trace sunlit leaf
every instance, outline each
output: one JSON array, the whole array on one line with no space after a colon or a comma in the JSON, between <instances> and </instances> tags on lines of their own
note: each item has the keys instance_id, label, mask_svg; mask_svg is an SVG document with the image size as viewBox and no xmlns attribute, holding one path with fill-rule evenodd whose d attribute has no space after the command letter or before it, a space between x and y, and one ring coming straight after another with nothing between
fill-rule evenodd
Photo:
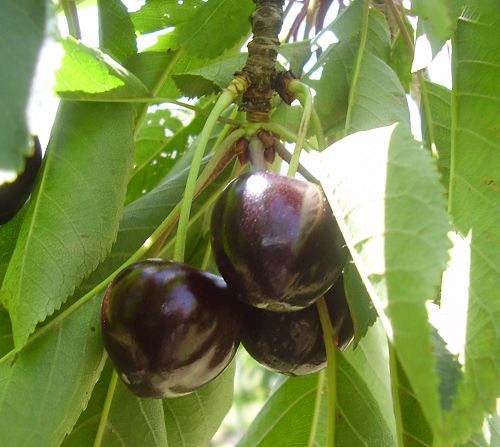
<instances>
[{"instance_id":1,"label":"sunlit leaf","mask_svg":"<svg viewBox=\"0 0 500 447\"><path fill-rule=\"evenodd\" d=\"M26 113L32 81L34 75L39 52L44 39L48 6L48 2L40 0L7 0L2 3L2 12L0 16L0 58L2 62L1 79L2 86L0 100L3 105L0 112L0 171L10 171L19 172L24 168L24 157L30 155L32 150L26 119Z\"/></svg>"},{"instance_id":2,"label":"sunlit leaf","mask_svg":"<svg viewBox=\"0 0 500 447\"><path fill-rule=\"evenodd\" d=\"M136 38L133 25L126 7L120 0L98 0L99 28L99 32L100 48L105 52L118 61L123 61L129 56L137 52Z\"/></svg>"},{"instance_id":3,"label":"sunlit leaf","mask_svg":"<svg viewBox=\"0 0 500 447\"><path fill-rule=\"evenodd\" d=\"M132 135L133 127L133 112L129 105L97 103L64 103L60 108L42 172L25 218L1 288L1 296L11 315L16 347L21 347L36 325L61 306L84 277L89 274L108 253L116 237L133 153Z\"/></svg>"},{"instance_id":4,"label":"sunlit leaf","mask_svg":"<svg viewBox=\"0 0 500 447\"><path fill-rule=\"evenodd\" d=\"M88 400L104 364L104 353L101 342L99 316L99 296L86 303L58 324L51 323L46 331L35 334L30 342L19 353L7 356L0 360L0 412L1 416L0 435L3 447L20 447L59 446L67 433L71 431Z\"/></svg>"},{"instance_id":5,"label":"sunlit leaf","mask_svg":"<svg viewBox=\"0 0 500 447\"><path fill-rule=\"evenodd\" d=\"M464 292L465 304L462 316L466 318L464 376L451 412L446 418L449 437L454 440L465 441L472 432L479 430L486 414L495 411L496 400L500 395L500 301L498 293L498 280L500 276L500 216L499 194L500 190L500 144L498 136L498 114L500 99L500 84L498 80L498 68L500 64L500 34L496 31L500 18L500 9L496 0L488 0L480 2L468 1L453 40L453 77L451 137L450 209L454 224L467 249L462 258L455 258L451 260L463 267L465 290L457 291L450 281L442 292L442 300L450 306L453 295Z\"/></svg>"},{"instance_id":6,"label":"sunlit leaf","mask_svg":"<svg viewBox=\"0 0 500 447\"><path fill-rule=\"evenodd\" d=\"M181 30L179 36L179 42L188 53L197 57L205 57L212 58L221 55L223 51L231 47L248 34L250 27L249 17L255 9L255 3L249 0L211 0L199 7L196 12L185 26Z\"/></svg>"},{"instance_id":7,"label":"sunlit leaf","mask_svg":"<svg viewBox=\"0 0 500 447\"><path fill-rule=\"evenodd\" d=\"M80 41L68 37L62 40L64 51L64 56L62 60L62 65L56 73L56 93L61 97L66 99L96 101L117 100L122 100L134 98L144 98L148 96L148 91L141 81L112 59L98 50L86 46Z\"/></svg>"},{"instance_id":8,"label":"sunlit leaf","mask_svg":"<svg viewBox=\"0 0 500 447\"><path fill-rule=\"evenodd\" d=\"M429 153L423 151L413 139L408 128L402 124L358 133L343 139L319 155L318 174L355 263L388 333L394 344L404 369L428 420L437 427L441 420L437 378L425 300L435 297L442 273L446 265L449 242L447 236L448 224L443 191ZM319 165L336 167L330 170L321 169Z\"/></svg>"}]
</instances>

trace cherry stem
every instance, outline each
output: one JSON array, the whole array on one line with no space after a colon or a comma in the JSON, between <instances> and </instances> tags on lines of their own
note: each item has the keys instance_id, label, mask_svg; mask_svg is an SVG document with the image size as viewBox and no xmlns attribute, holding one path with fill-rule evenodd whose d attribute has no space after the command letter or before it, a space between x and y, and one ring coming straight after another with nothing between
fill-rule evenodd
<instances>
[{"instance_id":1,"label":"cherry stem","mask_svg":"<svg viewBox=\"0 0 500 447\"><path fill-rule=\"evenodd\" d=\"M250 139L249 144L249 154L250 162L252 166L255 171L263 171L267 170L267 163L264 157L264 146L262 142L259 137L255 134L253 134Z\"/></svg>"},{"instance_id":2,"label":"cherry stem","mask_svg":"<svg viewBox=\"0 0 500 447\"><path fill-rule=\"evenodd\" d=\"M61 4L63 8L67 23L68 27L69 34L76 39L81 39L81 33L79 23L78 15L75 0L61 0Z\"/></svg>"},{"instance_id":3,"label":"cherry stem","mask_svg":"<svg viewBox=\"0 0 500 447\"><path fill-rule=\"evenodd\" d=\"M222 92L209 115L205 124L199 136L187 180L183 198L182 199L176 241L174 249L174 259L180 262L184 261L187 230L191 208L194 197L196 186L196 182L201 165L203 157L208 141L220 115L247 87L247 83L241 78L235 77L228 87Z\"/></svg>"},{"instance_id":4,"label":"cherry stem","mask_svg":"<svg viewBox=\"0 0 500 447\"><path fill-rule=\"evenodd\" d=\"M316 303L317 308L322 328L324 342L326 351L327 361L327 393L328 397L327 430L327 441L326 446L335 447L336 402L336 347L334 343L334 335L328 309L324 297L321 297Z\"/></svg>"},{"instance_id":5,"label":"cherry stem","mask_svg":"<svg viewBox=\"0 0 500 447\"><path fill-rule=\"evenodd\" d=\"M294 80L290 82L288 87L290 91L296 94L303 107L303 112L298 132L295 146L290 163L287 175L293 177L296 173L298 168L301 150L302 150L311 118L312 108L312 95L309 87L297 80Z\"/></svg>"},{"instance_id":6,"label":"cherry stem","mask_svg":"<svg viewBox=\"0 0 500 447\"><path fill-rule=\"evenodd\" d=\"M109 415L116 387L118 378L117 371L113 370L110 381L99 423L98 429L96 435L93 447L99 447L101 446L107 424L107 422Z\"/></svg>"}]
</instances>

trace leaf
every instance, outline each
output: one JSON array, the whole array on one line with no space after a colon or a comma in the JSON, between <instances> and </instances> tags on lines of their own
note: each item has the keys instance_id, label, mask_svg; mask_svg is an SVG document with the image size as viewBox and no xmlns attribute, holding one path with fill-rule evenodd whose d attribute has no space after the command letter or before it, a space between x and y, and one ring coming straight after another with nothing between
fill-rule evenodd
<instances>
[{"instance_id":1,"label":"leaf","mask_svg":"<svg viewBox=\"0 0 500 447\"><path fill-rule=\"evenodd\" d=\"M236 447L258 447L282 445L284 439L290 445L306 445L311 427L318 386L322 389L324 382L319 374L290 378L286 378L271 396L238 443Z\"/></svg>"},{"instance_id":2,"label":"leaf","mask_svg":"<svg viewBox=\"0 0 500 447\"><path fill-rule=\"evenodd\" d=\"M390 33L383 15L375 10L369 10L369 17L366 44L357 78L353 80L355 63L359 50L360 38L357 32L362 26L362 2L354 0L331 26L332 31L339 37L339 42L327 49L309 75L307 81L316 89L315 106L326 134L331 134L344 128L348 111L350 121L348 133L387 125L397 121L409 123L409 114L404 91L397 76L388 65L390 53ZM311 78L317 69L322 67L321 80L311 83Z\"/></svg>"},{"instance_id":3,"label":"leaf","mask_svg":"<svg viewBox=\"0 0 500 447\"><path fill-rule=\"evenodd\" d=\"M56 92L61 98L84 101L104 101L108 100L119 101L124 101L128 99L144 98L149 97L148 91L141 81L108 56L98 50L86 46L80 41L68 37L61 40L64 50L62 65L56 73Z\"/></svg>"},{"instance_id":4,"label":"leaf","mask_svg":"<svg viewBox=\"0 0 500 447\"><path fill-rule=\"evenodd\" d=\"M203 0L185 0L180 3L176 0L147 0L145 4L138 10L130 14L131 18L136 30L142 34L164 29L168 27L179 26L191 20L197 9L203 4Z\"/></svg>"},{"instance_id":5,"label":"leaf","mask_svg":"<svg viewBox=\"0 0 500 447\"><path fill-rule=\"evenodd\" d=\"M163 411L161 401L154 399L142 399L137 397L118 379L111 403L102 440L100 445L108 447L133 447L137 446L148 447L164 447L169 445L165 428ZM64 440L62 447L85 447L94 445L98 427L100 422L113 368L109 363L95 387L87 408L81 415L72 431Z\"/></svg>"},{"instance_id":6,"label":"leaf","mask_svg":"<svg viewBox=\"0 0 500 447\"><path fill-rule=\"evenodd\" d=\"M311 56L311 40L304 40L296 42L287 43L280 45L279 52L289 63L289 70L295 75L299 78L302 76L304 66Z\"/></svg>"},{"instance_id":7,"label":"leaf","mask_svg":"<svg viewBox=\"0 0 500 447\"><path fill-rule=\"evenodd\" d=\"M478 431L485 415L495 411L495 401L499 397L500 369L500 302L498 294L498 279L500 275L500 208L499 204L500 190L500 143L498 137L498 106L500 102L500 86L498 79L500 37L496 29L500 21L500 10L497 1L467 2L463 17L459 21L455 37L452 42L454 63L451 122L450 210L453 222L467 249L463 257L451 260L464 268L465 290L455 290L450 282L442 289L442 300L449 303L453 295L463 291L467 307L462 315L467 321L465 340L464 376L450 414L446 417L448 433L452 440L465 441L473 431Z\"/></svg>"},{"instance_id":8,"label":"leaf","mask_svg":"<svg viewBox=\"0 0 500 447\"><path fill-rule=\"evenodd\" d=\"M60 108L37 187L33 195L5 276L1 292L2 299L9 310L12 322L16 348L21 348L37 324L61 306L84 277L89 274L108 253L116 236L126 189L133 151L133 115L131 107L126 105L99 103L63 103Z\"/></svg>"},{"instance_id":9,"label":"leaf","mask_svg":"<svg viewBox=\"0 0 500 447\"><path fill-rule=\"evenodd\" d=\"M166 399L162 401L165 417L169 445L177 447L204 447L209 445L211 440L231 406L233 397L233 386L235 370L234 360L224 371L221 375L205 386L191 394L175 399Z\"/></svg>"},{"instance_id":10,"label":"leaf","mask_svg":"<svg viewBox=\"0 0 500 447\"><path fill-rule=\"evenodd\" d=\"M233 78L235 72L242 69L245 63L247 57L247 53L240 53L220 60L214 63L202 66L192 70L179 74L173 76L177 86L186 96L193 97L198 97L212 93L220 89L227 87Z\"/></svg>"},{"instance_id":11,"label":"leaf","mask_svg":"<svg viewBox=\"0 0 500 447\"><path fill-rule=\"evenodd\" d=\"M136 144L136 156L132 175L127 188L127 204L137 199L150 191L160 183L165 177L173 166L184 154L188 148L190 137L195 135L200 132L205 122L206 118L201 114L194 117L192 121L184 127L177 129L175 133L168 139L162 129L163 138L158 135L155 139L152 135L145 135L146 132L151 131L156 119L158 119L158 112L162 112L159 119L161 120L166 110L160 110L152 114L148 115L145 126L139 135L139 139Z\"/></svg>"},{"instance_id":12,"label":"leaf","mask_svg":"<svg viewBox=\"0 0 500 447\"><path fill-rule=\"evenodd\" d=\"M255 4L250 0L210 0L204 3L181 29L179 35L179 43L191 56L213 58L222 54L224 50L232 47L239 41L249 33L250 27L249 17L255 9Z\"/></svg>"},{"instance_id":13,"label":"leaf","mask_svg":"<svg viewBox=\"0 0 500 447\"><path fill-rule=\"evenodd\" d=\"M7 310L0 306L0 358L7 354L7 353L13 349L13 341L11 325L9 317Z\"/></svg>"},{"instance_id":14,"label":"leaf","mask_svg":"<svg viewBox=\"0 0 500 447\"><path fill-rule=\"evenodd\" d=\"M188 151L177 163L172 169L170 174L152 191L131 203L125 208L115 243L109 255L98 267L81 285L77 294L80 295L90 290L110 275L118 268L127 261L130 256L141 246L156 228L181 200L190 166L190 157L193 153ZM227 172L207 188L193 204L192 215L198 207L203 205L212 194L220 187L221 183L227 181ZM183 163L187 158L187 165L173 175L172 173L178 165Z\"/></svg>"},{"instance_id":15,"label":"leaf","mask_svg":"<svg viewBox=\"0 0 500 447\"><path fill-rule=\"evenodd\" d=\"M432 447L434 438L432 431L427 421L417 398L399 361L396 360L396 370L393 372L398 376L392 380L397 381L398 396L400 412L402 420L401 422L403 431L402 435L405 446L412 447Z\"/></svg>"},{"instance_id":16,"label":"leaf","mask_svg":"<svg viewBox=\"0 0 500 447\"><path fill-rule=\"evenodd\" d=\"M354 337L353 344L355 348L361 339L365 336L370 326L373 325L377 318L377 314L372 304L370 297L354 264L349 262L345 268L343 274L343 278L345 290L354 327Z\"/></svg>"},{"instance_id":17,"label":"leaf","mask_svg":"<svg viewBox=\"0 0 500 447\"><path fill-rule=\"evenodd\" d=\"M480 433L476 433L467 444L461 447L495 447L500 445L500 416L498 414L488 415L483 424L483 427Z\"/></svg>"},{"instance_id":18,"label":"leaf","mask_svg":"<svg viewBox=\"0 0 500 447\"><path fill-rule=\"evenodd\" d=\"M424 143L430 151L437 150L437 165L441 175L441 182L447 191L449 187L450 153L451 102L451 92L446 88L429 81L425 81L425 92L422 93L427 95L429 101L430 115L429 117L422 110L422 132L424 139ZM429 127L431 127L434 139L435 149L431 147L429 135Z\"/></svg>"},{"instance_id":19,"label":"leaf","mask_svg":"<svg viewBox=\"0 0 500 447\"><path fill-rule=\"evenodd\" d=\"M26 211L26 204L15 217L7 223L0 226L0 284L2 283L11 257L15 247L16 243Z\"/></svg>"},{"instance_id":20,"label":"leaf","mask_svg":"<svg viewBox=\"0 0 500 447\"><path fill-rule=\"evenodd\" d=\"M134 447L138 446L147 447L200 447L207 446L231 405L233 391L234 361L224 372L207 385L188 395L174 399L142 399L135 396L119 379L113 397L101 445L108 447ZM73 430L65 439L61 447L87 447L94 443L109 385L113 368L109 362L95 388L87 408L81 415Z\"/></svg>"},{"instance_id":21,"label":"leaf","mask_svg":"<svg viewBox=\"0 0 500 447\"><path fill-rule=\"evenodd\" d=\"M412 0L412 12L425 21L429 21L432 34L441 39L446 40L450 38L455 26L458 13L456 8L457 0Z\"/></svg>"},{"instance_id":22,"label":"leaf","mask_svg":"<svg viewBox=\"0 0 500 447\"><path fill-rule=\"evenodd\" d=\"M0 115L0 174L11 171L20 172L24 169L24 158L32 154L31 138L26 120L26 112L32 83L38 58L38 54L44 40L46 19L48 15L48 2L39 0L7 0L2 3L2 13L0 17L0 58L2 62L2 87L0 99L3 105ZM15 178L10 172L9 177Z\"/></svg>"},{"instance_id":23,"label":"leaf","mask_svg":"<svg viewBox=\"0 0 500 447\"><path fill-rule=\"evenodd\" d=\"M446 265L449 242L447 237L448 223L443 192L436 170L428 153L420 149L406 126L399 124L388 127L358 133L343 139L319 155L316 170L355 263L387 332L395 346L404 369L429 422L437 428L441 421L437 376L425 301L435 296L441 275ZM323 172L319 166L336 167Z\"/></svg>"},{"instance_id":24,"label":"leaf","mask_svg":"<svg viewBox=\"0 0 500 447\"><path fill-rule=\"evenodd\" d=\"M410 93L410 86L412 79L411 69L414 56L414 52L409 49L402 32L398 30L397 35L391 46L391 52L389 62L389 64L397 75L406 93ZM403 15L404 25L413 42L414 34L414 30L406 15Z\"/></svg>"},{"instance_id":25,"label":"leaf","mask_svg":"<svg viewBox=\"0 0 500 447\"><path fill-rule=\"evenodd\" d=\"M135 32L130 16L126 7L120 0L98 0L99 34L100 48L116 60L122 62L130 55L137 53L137 48Z\"/></svg>"},{"instance_id":26,"label":"leaf","mask_svg":"<svg viewBox=\"0 0 500 447\"><path fill-rule=\"evenodd\" d=\"M325 423L327 402L322 374L286 378L272 395L236 447L261 447L286 445L295 445L300 446L307 445L312 436L316 446L326 447L325 433L326 429ZM337 397L336 446L394 446L394 440L382 414L367 385L340 353L337 357ZM313 421L316 398L320 398L318 426L314 428ZM318 386L321 390L318 394Z\"/></svg>"},{"instance_id":27,"label":"leaf","mask_svg":"<svg viewBox=\"0 0 500 447\"><path fill-rule=\"evenodd\" d=\"M126 60L126 67L137 76L151 91L155 91L158 96L171 99L178 98L184 95L177 86L174 80L174 76L191 71L206 64L206 59L201 59L195 58L177 51L168 50L165 52L149 51L136 54Z\"/></svg>"},{"instance_id":28,"label":"leaf","mask_svg":"<svg viewBox=\"0 0 500 447\"><path fill-rule=\"evenodd\" d=\"M393 439L396 439L396 430L391 389L391 380L388 361L388 348L387 337L380 319L377 319L368 329L366 334L356 347L355 349L348 348L344 354L346 360L355 370L361 379L365 382L370 394L376 402L382 416Z\"/></svg>"},{"instance_id":29,"label":"leaf","mask_svg":"<svg viewBox=\"0 0 500 447\"><path fill-rule=\"evenodd\" d=\"M97 296L86 303L58 324L50 323L44 332L41 331L32 337L27 345L17 354L4 356L0 361L0 438L4 447L20 447L59 446L65 436L73 427L88 400L104 364L104 353L101 340L99 317L99 304L101 296Z\"/></svg>"}]
</instances>

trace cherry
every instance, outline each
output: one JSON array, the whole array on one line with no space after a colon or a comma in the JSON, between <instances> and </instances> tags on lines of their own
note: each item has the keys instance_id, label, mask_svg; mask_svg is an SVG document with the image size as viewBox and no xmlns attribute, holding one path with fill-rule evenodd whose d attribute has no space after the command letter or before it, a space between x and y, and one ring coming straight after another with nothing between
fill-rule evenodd
<instances>
[{"instance_id":1,"label":"cherry","mask_svg":"<svg viewBox=\"0 0 500 447\"><path fill-rule=\"evenodd\" d=\"M240 299L253 306L275 311L293 311L309 306L329 289L340 274L346 259L347 251L341 234L321 188L310 182L280 175L272 172L261 171L244 174L231 182L218 199L214 207L211 223L212 246L218 268L230 288L237 292Z\"/></svg>"},{"instance_id":2,"label":"cherry","mask_svg":"<svg viewBox=\"0 0 500 447\"><path fill-rule=\"evenodd\" d=\"M247 306L245 312L242 335L242 344L250 355L264 366L274 371L290 375L303 375L313 373L325 367L327 361L320 320L316 306L313 305L307 308L293 312L274 312ZM344 350L353 337L353 327L341 277L325 296L333 331L336 336L336 344L340 350Z\"/></svg>"},{"instance_id":3,"label":"cherry","mask_svg":"<svg viewBox=\"0 0 500 447\"><path fill-rule=\"evenodd\" d=\"M149 259L132 265L125 269L112 281L105 294L102 306L102 330L104 345L120 376L127 386L138 396L160 398L184 395L209 382L224 370L233 358L239 344L241 325L241 306L220 277L183 264L157 259Z\"/></svg>"},{"instance_id":4,"label":"cherry","mask_svg":"<svg viewBox=\"0 0 500 447\"><path fill-rule=\"evenodd\" d=\"M16 179L11 183L5 183L0 186L0 224L4 224L13 218L19 212L31 193L39 170L42 162L42 150L38 138L34 138L34 152L32 156L26 158L24 171L20 173Z\"/></svg>"}]
</instances>

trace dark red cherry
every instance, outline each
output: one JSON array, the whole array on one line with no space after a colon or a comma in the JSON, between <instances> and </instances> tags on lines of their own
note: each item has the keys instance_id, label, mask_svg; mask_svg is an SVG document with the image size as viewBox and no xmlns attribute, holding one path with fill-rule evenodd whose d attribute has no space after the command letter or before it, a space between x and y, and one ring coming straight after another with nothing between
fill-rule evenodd
<instances>
[{"instance_id":1,"label":"dark red cherry","mask_svg":"<svg viewBox=\"0 0 500 447\"><path fill-rule=\"evenodd\" d=\"M346 260L347 252L342 236L323 193L320 187L310 182L292 178L269 172L264 171L244 174L230 183L218 199L213 210L211 225L212 246L218 268L230 288L237 292L240 299L253 306L275 311L293 311L309 306L329 289L340 274Z\"/></svg>"},{"instance_id":2,"label":"dark red cherry","mask_svg":"<svg viewBox=\"0 0 500 447\"><path fill-rule=\"evenodd\" d=\"M137 396L159 398L184 395L209 382L224 370L233 357L239 344L241 325L241 306L220 277L183 264L157 259L149 259L130 266L122 271L108 287L102 304L102 330L104 345L120 376L125 383Z\"/></svg>"},{"instance_id":3,"label":"dark red cherry","mask_svg":"<svg viewBox=\"0 0 500 447\"><path fill-rule=\"evenodd\" d=\"M0 224L4 224L13 218L19 212L31 193L39 170L42 162L42 150L38 138L34 137L34 154L25 160L25 168L12 183L7 183L0 185Z\"/></svg>"},{"instance_id":4,"label":"dark red cherry","mask_svg":"<svg viewBox=\"0 0 500 447\"><path fill-rule=\"evenodd\" d=\"M291 375L303 375L313 373L325 367L327 362L321 326L316 304L307 308L293 312L273 312L248 306L245 310L242 338L242 344L250 355L264 366L274 371ZM345 350L353 335L352 322L344 291L341 277L325 296L334 334L336 334L336 344L340 350Z\"/></svg>"}]
</instances>

